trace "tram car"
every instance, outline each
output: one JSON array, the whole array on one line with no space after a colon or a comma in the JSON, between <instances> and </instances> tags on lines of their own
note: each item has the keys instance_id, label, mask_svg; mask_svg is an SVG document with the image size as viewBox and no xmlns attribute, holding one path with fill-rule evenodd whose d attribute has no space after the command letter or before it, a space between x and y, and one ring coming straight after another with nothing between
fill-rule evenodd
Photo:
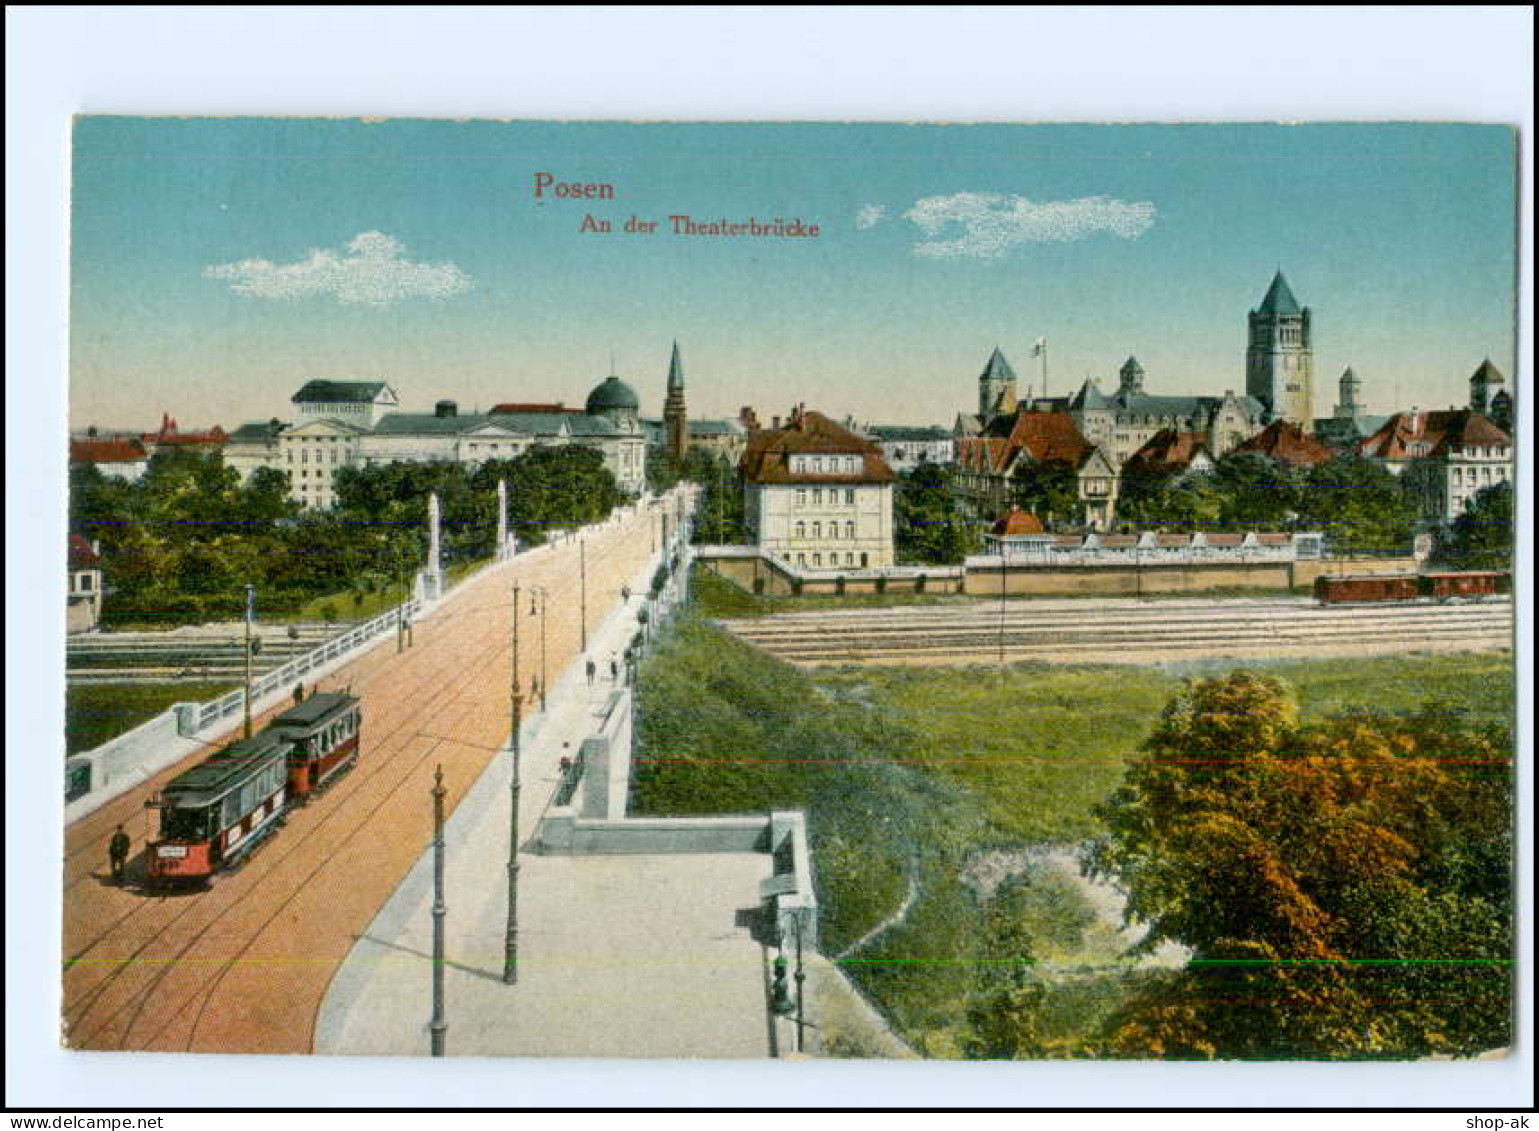
<instances>
[{"instance_id":1,"label":"tram car","mask_svg":"<svg viewBox=\"0 0 1539 1131\"><path fill-rule=\"evenodd\" d=\"M148 845L148 874L152 885L205 883L215 872L237 863L280 827L289 808L308 799L357 762L361 735L361 707L358 699L347 694L316 693L296 704L250 738L238 740L171 780L158 796L145 804L160 811L159 837Z\"/></svg>"},{"instance_id":2,"label":"tram car","mask_svg":"<svg viewBox=\"0 0 1539 1131\"><path fill-rule=\"evenodd\" d=\"M1462 601L1486 599L1508 591L1509 574L1498 571L1466 571L1462 572L1435 572L1418 574L1321 576L1315 580L1314 595L1320 604L1397 603L1424 601Z\"/></svg>"},{"instance_id":3,"label":"tram car","mask_svg":"<svg viewBox=\"0 0 1539 1131\"><path fill-rule=\"evenodd\" d=\"M271 721L268 729L284 736L294 743L288 757L288 792L293 801L302 802L328 785L357 762L361 737L361 705L356 697L340 693L314 693Z\"/></svg>"}]
</instances>

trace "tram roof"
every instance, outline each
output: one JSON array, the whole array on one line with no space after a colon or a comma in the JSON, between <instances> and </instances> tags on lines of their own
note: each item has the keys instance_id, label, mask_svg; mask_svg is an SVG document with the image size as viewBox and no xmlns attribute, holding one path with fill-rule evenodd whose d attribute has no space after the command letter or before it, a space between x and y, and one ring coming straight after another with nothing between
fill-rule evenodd
<instances>
[{"instance_id":1,"label":"tram roof","mask_svg":"<svg viewBox=\"0 0 1539 1131\"><path fill-rule=\"evenodd\" d=\"M286 736L265 731L246 739L241 739L210 756L205 761L177 776L164 788L166 793L201 793L216 796L272 760L273 756L286 754L290 741Z\"/></svg>"},{"instance_id":2,"label":"tram roof","mask_svg":"<svg viewBox=\"0 0 1539 1131\"><path fill-rule=\"evenodd\" d=\"M356 697L343 693L314 693L274 719L271 725L275 726L288 725L311 726L335 713L358 702Z\"/></svg>"}]
</instances>

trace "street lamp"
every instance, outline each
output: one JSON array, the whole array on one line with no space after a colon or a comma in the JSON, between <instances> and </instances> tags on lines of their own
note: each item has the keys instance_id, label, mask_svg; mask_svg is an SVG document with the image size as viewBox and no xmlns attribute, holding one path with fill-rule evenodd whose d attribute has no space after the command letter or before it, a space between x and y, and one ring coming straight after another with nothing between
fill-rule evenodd
<instances>
[{"instance_id":1,"label":"street lamp","mask_svg":"<svg viewBox=\"0 0 1539 1131\"><path fill-rule=\"evenodd\" d=\"M510 985L517 983L517 947L518 939L517 902L520 778L520 737L522 702L519 668L519 585L515 582L513 586L512 658L511 671L511 736L510 743L511 765L509 855L507 869L508 892L503 983Z\"/></svg>"},{"instance_id":2,"label":"street lamp","mask_svg":"<svg viewBox=\"0 0 1539 1131\"><path fill-rule=\"evenodd\" d=\"M433 994L433 1011L430 1027L432 1057L445 1056L445 1037L446 1031L444 981L445 952L444 845L444 799L446 792L442 784L443 777L441 764L436 768L433 787L434 829L433 841L434 861L434 900L432 908L433 930L432 982Z\"/></svg>"}]
</instances>

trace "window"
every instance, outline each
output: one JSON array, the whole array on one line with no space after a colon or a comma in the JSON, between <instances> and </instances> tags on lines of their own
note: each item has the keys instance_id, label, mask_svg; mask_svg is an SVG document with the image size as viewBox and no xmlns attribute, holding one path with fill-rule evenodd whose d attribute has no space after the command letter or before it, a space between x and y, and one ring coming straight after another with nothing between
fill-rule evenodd
<instances>
[{"instance_id":1,"label":"window","mask_svg":"<svg viewBox=\"0 0 1539 1131\"><path fill-rule=\"evenodd\" d=\"M852 520L846 523L846 538L850 540L854 540L856 536L855 531L855 524Z\"/></svg>"},{"instance_id":2,"label":"window","mask_svg":"<svg viewBox=\"0 0 1539 1131\"><path fill-rule=\"evenodd\" d=\"M812 529L813 539L821 538L822 534L822 524L819 522L813 522Z\"/></svg>"},{"instance_id":3,"label":"window","mask_svg":"<svg viewBox=\"0 0 1539 1131\"><path fill-rule=\"evenodd\" d=\"M805 530L806 524L802 521L797 521L795 531L796 531L795 536L800 539L805 537Z\"/></svg>"},{"instance_id":4,"label":"window","mask_svg":"<svg viewBox=\"0 0 1539 1131\"><path fill-rule=\"evenodd\" d=\"M806 504L807 493L805 489L798 489L796 492L796 506L802 506Z\"/></svg>"},{"instance_id":5,"label":"window","mask_svg":"<svg viewBox=\"0 0 1539 1131\"><path fill-rule=\"evenodd\" d=\"M855 493L854 489L846 489L845 494L845 503L852 506L855 502Z\"/></svg>"},{"instance_id":6,"label":"window","mask_svg":"<svg viewBox=\"0 0 1539 1131\"><path fill-rule=\"evenodd\" d=\"M813 489L813 505L821 505L823 500L822 496L823 494L822 489Z\"/></svg>"},{"instance_id":7,"label":"window","mask_svg":"<svg viewBox=\"0 0 1539 1131\"><path fill-rule=\"evenodd\" d=\"M822 562L822 555L819 553L813 553L813 564L814 568L821 568Z\"/></svg>"}]
</instances>

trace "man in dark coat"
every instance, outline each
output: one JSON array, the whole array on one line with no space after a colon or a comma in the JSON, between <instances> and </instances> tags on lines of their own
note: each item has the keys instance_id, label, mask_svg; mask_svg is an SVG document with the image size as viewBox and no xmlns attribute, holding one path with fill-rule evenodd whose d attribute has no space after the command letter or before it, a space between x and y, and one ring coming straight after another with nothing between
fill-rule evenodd
<instances>
[{"instance_id":1,"label":"man in dark coat","mask_svg":"<svg viewBox=\"0 0 1539 1131\"><path fill-rule=\"evenodd\" d=\"M123 883L128 858L131 846L131 840L120 823L109 843L109 858L113 882L119 885Z\"/></svg>"}]
</instances>

